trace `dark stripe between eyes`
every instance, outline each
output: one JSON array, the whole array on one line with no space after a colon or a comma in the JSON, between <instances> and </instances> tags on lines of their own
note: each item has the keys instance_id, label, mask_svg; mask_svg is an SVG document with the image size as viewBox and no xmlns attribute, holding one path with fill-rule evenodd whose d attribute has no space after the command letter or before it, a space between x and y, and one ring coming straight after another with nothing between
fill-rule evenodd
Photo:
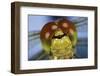
<instances>
[{"instance_id":1,"label":"dark stripe between eyes","mask_svg":"<svg viewBox=\"0 0 100 76\"><path fill-rule=\"evenodd\" d=\"M67 34L63 34L63 35L54 36L51 38L56 38L60 39Z\"/></svg>"}]
</instances>

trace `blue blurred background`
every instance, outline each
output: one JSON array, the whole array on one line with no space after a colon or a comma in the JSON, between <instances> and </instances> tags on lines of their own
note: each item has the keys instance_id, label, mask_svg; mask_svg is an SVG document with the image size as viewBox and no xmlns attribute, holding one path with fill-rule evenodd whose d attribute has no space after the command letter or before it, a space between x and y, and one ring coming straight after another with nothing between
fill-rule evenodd
<instances>
[{"instance_id":1,"label":"blue blurred background","mask_svg":"<svg viewBox=\"0 0 100 76\"><path fill-rule=\"evenodd\" d=\"M40 32L42 28L45 24L49 22L58 20L59 19L65 18L73 22L75 25L77 29L78 35L78 42L76 46L76 58L87 58L88 56L88 19L87 17L67 16L66 17L62 16L46 16L38 15L40 16L33 15L29 15L28 18L28 60L43 60L48 59L48 58L43 51L43 50L40 39Z\"/></svg>"}]
</instances>

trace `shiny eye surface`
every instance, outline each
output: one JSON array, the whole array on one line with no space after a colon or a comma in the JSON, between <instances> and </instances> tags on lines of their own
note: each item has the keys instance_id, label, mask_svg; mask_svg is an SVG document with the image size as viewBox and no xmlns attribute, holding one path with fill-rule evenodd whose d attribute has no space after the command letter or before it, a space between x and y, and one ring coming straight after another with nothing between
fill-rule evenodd
<instances>
[{"instance_id":1,"label":"shiny eye surface","mask_svg":"<svg viewBox=\"0 0 100 76\"><path fill-rule=\"evenodd\" d=\"M67 23L63 23L62 25L64 28L68 28L68 24Z\"/></svg>"},{"instance_id":2,"label":"shiny eye surface","mask_svg":"<svg viewBox=\"0 0 100 76\"><path fill-rule=\"evenodd\" d=\"M57 25L52 25L51 29L52 27L52 31L53 30L57 29Z\"/></svg>"}]
</instances>

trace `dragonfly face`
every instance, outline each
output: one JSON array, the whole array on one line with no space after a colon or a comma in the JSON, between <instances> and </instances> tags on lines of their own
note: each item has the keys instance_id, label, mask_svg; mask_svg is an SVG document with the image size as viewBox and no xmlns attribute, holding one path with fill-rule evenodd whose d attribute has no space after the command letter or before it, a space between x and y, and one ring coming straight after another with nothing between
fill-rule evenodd
<instances>
[{"instance_id":1,"label":"dragonfly face","mask_svg":"<svg viewBox=\"0 0 100 76\"><path fill-rule=\"evenodd\" d=\"M70 21L65 19L61 19L63 20L59 20L58 22L50 22L46 24L45 24L40 33L40 36L41 42L43 46L43 48L46 54L48 54L50 59L69 59L74 57L75 52L75 48L72 48L76 46L77 38L77 33L75 25Z\"/></svg>"}]
</instances>

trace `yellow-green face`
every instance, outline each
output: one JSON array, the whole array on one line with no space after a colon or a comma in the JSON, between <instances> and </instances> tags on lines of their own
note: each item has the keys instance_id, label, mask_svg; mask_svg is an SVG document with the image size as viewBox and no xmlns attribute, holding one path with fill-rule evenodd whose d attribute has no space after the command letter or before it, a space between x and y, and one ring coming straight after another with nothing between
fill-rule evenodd
<instances>
[{"instance_id":1,"label":"yellow-green face","mask_svg":"<svg viewBox=\"0 0 100 76\"><path fill-rule=\"evenodd\" d=\"M51 44L51 49L52 57L50 58L55 59L65 59L72 58L74 53L72 46L72 44L70 38L66 35L61 38L53 38ZM57 36L61 35L62 34L63 36L63 32L59 31L58 31L54 34Z\"/></svg>"}]
</instances>

